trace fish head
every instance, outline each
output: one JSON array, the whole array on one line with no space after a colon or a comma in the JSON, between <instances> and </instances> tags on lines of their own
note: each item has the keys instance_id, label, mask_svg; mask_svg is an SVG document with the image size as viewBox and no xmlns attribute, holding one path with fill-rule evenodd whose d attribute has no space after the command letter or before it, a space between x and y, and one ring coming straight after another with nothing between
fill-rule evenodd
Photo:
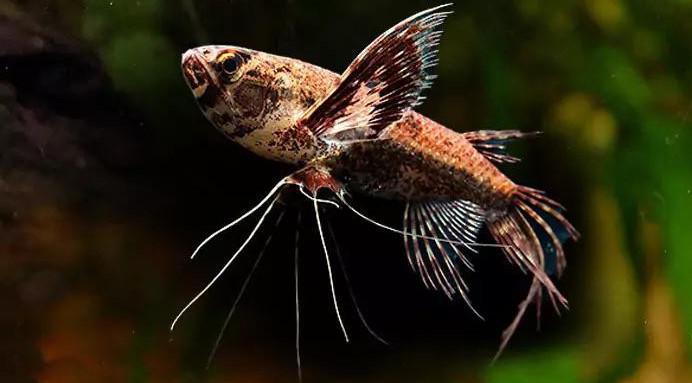
<instances>
[{"instance_id":1,"label":"fish head","mask_svg":"<svg viewBox=\"0 0 692 383\"><path fill-rule=\"evenodd\" d=\"M261 127L261 115L268 101L269 91L272 85L272 80L262 75L263 71L257 69L262 63L258 53L248 49L226 46L205 46L189 50L182 55L182 69L184 77L196 100L202 110L211 122L231 137L246 134L250 131Z\"/></svg>"},{"instance_id":2,"label":"fish head","mask_svg":"<svg viewBox=\"0 0 692 383\"><path fill-rule=\"evenodd\" d=\"M314 155L315 140L310 134L295 126L296 119L319 97L325 94L332 85L319 85L326 82L315 69L300 61L239 47L211 45L190 49L182 55L182 69L183 75L199 106L209 121L227 136L243 146L264 157L285 162L298 162Z\"/></svg>"}]
</instances>

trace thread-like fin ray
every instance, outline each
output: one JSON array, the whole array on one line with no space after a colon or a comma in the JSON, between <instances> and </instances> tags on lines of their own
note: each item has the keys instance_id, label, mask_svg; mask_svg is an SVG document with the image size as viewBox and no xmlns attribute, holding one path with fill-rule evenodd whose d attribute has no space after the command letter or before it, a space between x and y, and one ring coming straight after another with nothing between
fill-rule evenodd
<instances>
[{"instance_id":1,"label":"thread-like fin ray","mask_svg":"<svg viewBox=\"0 0 692 383\"><path fill-rule=\"evenodd\" d=\"M299 243L300 227L302 215L298 212L295 237L294 242L294 271L295 293L295 339L296 361L298 378L298 382L302 383L302 372L300 348L300 321L299 288Z\"/></svg>"},{"instance_id":2,"label":"thread-like fin ray","mask_svg":"<svg viewBox=\"0 0 692 383\"><path fill-rule=\"evenodd\" d=\"M259 203L239 217L230 223L224 226L213 233L203 240L197 247L193 253L190 258L193 259L202 248L205 245L214 238L223 232L229 229L242 221L251 215L260 208L282 187L288 184L287 180L288 179L284 178L273 187L270 191Z\"/></svg>"},{"instance_id":3,"label":"thread-like fin ray","mask_svg":"<svg viewBox=\"0 0 692 383\"><path fill-rule=\"evenodd\" d=\"M180 311L171 324L170 328L171 332L174 328L177 322L188 309L203 295L208 291L211 287L223 274L252 239L264 221L266 217L272 209L278 199L276 195L253 229L246 239L236 251L222 268L208 284Z\"/></svg>"},{"instance_id":4,"label":"thread-like fin ray","mask_svg":"<svg viewBox=\"0 0 692 383\"><path fill-rule=\"evenodd\" d=\"M330 259L325 240L320 217L318 202L316 195L313 201L314 211L319 235L327 266L330 285L333 304L338 321L344 336L345 341L349 343L349 337L342 319L341 316L335 290L333 276Z\"/></svg>"},{"instance_id":5,"label":"thread-like fin ray","mask_svg":"<svg viewBox=\"0 0 692 383\"><path fill-rule=\"evenodd\" d=\"M255 272L263 257L276 229L280 224L285 214L285 210L283 210L276 219L272 230L267 238L250 270L243 283L228 313L216 339L213 347L207 360L206 368L209 369L213 359L219 347L230 321L234 314L239 303L243 296Z\"/></svg>"},{"instance_id":6,"label":"thread-like fin ray","mask_svg":"<svg viewBox=\"0 0 692 383\"><path fill-rule=\"evenodd\" d=\"M423 90L430 87L433 79L432 69L437 63L437 48L442 33L441 26L451 11L440 11L452 4L446 4L420 12L399 23L381 35L359 54L341 76L341 81L325 98L317 102L307 110L298 122L298 126L306 126L318 136L328 140L349 141L374 137L378 132L401 118L404 113L421 102L423 98L421 94Z\"/></svg>"},{"instance_id":7,"label":"thread-like fin ray","mask_svg":"<svg viewBox=\"0 0 692 383\"><path fill-rule=\"evenodd\" d=\"M389 346L389 342L385 340L370 326L360 308L358 303L347 271L346 266L340 251L339 248L334 231L327 220L327 230L335 247L335 254L339 263L340 268L341 268L346 286L357 314L361 322L364 327L374 339L385 345Z\"/></svg>"}]
</instances>

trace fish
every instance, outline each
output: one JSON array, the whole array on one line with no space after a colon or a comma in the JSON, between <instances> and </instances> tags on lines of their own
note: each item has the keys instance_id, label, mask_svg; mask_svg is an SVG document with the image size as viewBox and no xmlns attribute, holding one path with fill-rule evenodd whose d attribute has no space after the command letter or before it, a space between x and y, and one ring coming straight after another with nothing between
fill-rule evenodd
<instances>
[{"instance_id":1,"label":"fish","mask_svg":"<svg viewBox=\"0 0 692 383\"><path fill-rule=\"evenodd\" d=\"M531 276L531 285L513 320L503 333L496 358L504 350L530 305L535 304L539 319L544 294L558 312L568 307L567 300L555 285L554 279L561 276L567 264L563 243L567 239L577 240L580 234L564 215L565 208L542 191L516 183L499 170L498 165L518 163L519 159L507 153L507 143L539 133L504 130L455 131L417 112L416 108L425 100L424 91L432 86L444 22L452 13L449 3L418 12L393 26L370 43L341 74L295 59L235 46L209 45L190 49L182 55L182 74L199 107L210 123L232 141L260 157L292 165L297 169L276 184L261 201L238 218L206 238L192 254L193 258L210 240L267 206L252 232L219 272L180 312L171 325L172 330L182 314L216 282L251 240L286 189L294 187L311 201L328 270L334 309L345 339L348 335L340 314L319 207L329 204L344 207L369 223L402 236L406 259L427 288L441 291L450 299L461 298L481 318L468 296L469 288L462 275L463 267L474 270L468 254L478 252L480 247L498 247L510 262ZM401 229L386 225L362 212L353 202L358 195L400 201L403 208ZM477 238L485 226L495 243L478 243Z\"/></svg>"}]
</instances>

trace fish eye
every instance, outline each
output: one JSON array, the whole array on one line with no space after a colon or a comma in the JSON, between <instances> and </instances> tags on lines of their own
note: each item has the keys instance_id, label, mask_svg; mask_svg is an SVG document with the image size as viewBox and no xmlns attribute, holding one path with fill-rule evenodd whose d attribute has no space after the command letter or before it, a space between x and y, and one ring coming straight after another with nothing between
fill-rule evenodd
<instances>
[{"instance_id":1,"label":"fish eye","mask_svg":"<svg viewBox=\"0 0 692 383\"><path fill-rule=\"evenodd\" d=\"M232 56L230 55L226 57L221 61L221 67L224 72L229 75L231 75L235 73L238 69L240 65L240 60L236 57L238 56Z\"/></svg>"}]
</instances>

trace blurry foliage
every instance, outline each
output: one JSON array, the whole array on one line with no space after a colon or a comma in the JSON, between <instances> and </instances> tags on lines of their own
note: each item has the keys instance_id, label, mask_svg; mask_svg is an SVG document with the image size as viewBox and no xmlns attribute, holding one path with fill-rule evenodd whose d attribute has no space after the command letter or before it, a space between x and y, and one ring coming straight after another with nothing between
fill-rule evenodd
<instances>
[{"instance_id":1,"label":"blurry foliage","mask_svg":"<svg viewBox=\"0 0 692 383\"><path fill-rule=\"evenodd\" d=\"M396 363L433 370L440 381L482 381L492 383L553 382L628 382L654 383L690 381L692 353L692 202L692 0L481 1L460 1L448 22L440 53L439 77L422 111L456 130L519 128L547 132L541 139L518 143L512 151L525 152L525 164L506 169L523 183L536 184L566 204L585 237L580 245L567 248L572 267L567 274L572 308L558 334L510 344L508 353L489 368L485 356L468 359L452 355L443 359L402 356ZM3 253L42 254L0 260L6 280L29 273L19 295L46 310L35 313L41 366L34 379L45 382L112 381L229 381L295 381L293 367L281 364L290 356L262 354L277 343L268 338L255 343L259 329L237 340L209 373L196 372L207 346L193 343L210 339L202 314L195 314L173 344L159 328L180 299L169 291L179 285L182 273L171 271L176 235L141 225L139 217L117 217L125 223L99 222L57 211L64 206L48 199L27 217L17 235L27 248L0 244ZM229 43L296 57L340 72L361 47L396 21L433 4L425 1L288 1L36 0L0 4L4 14L17 8L82 41L98 53L116 90L127 97L144 115L139 127L154 136L155 167L166 168L169 162L213 141L191 131L211 128L204 123L179 74L179 56L186 48L204 43ZM401 382L432 374L409 374L390 363L372 375ZM74 283L67 295L55 276L42 269L58 270ZM333 381L347 381L330 375L329 367L313 366L308 373ZM0 83L0 101L14 98L13 89ZM0 125L8 119L8 106L0 104ZM89 278L99 280L98 291L88 284ZM0 130L0 141L9 142L7 133ZM396 353L396 345L381 353Z\"/></svg>"},{"instance_id":2,"label":"blurry foliage","mask_svg":"<svg viewBox=\"0 0 692 383\"><path fill-rule=\"evenodd\" d=\"M179 73L174 65L163 65L161 63L178 62L179 54L169 40L161 32L162 11L160 2L155 0L138 1L127 4L120 2L96 0L86 0L84 6L84 22L83 33L85 38L97 47L112 77L117 89L129 94L146 109L161 113L166 111L161 104L166 105L166 101L160 99L160 94L165 94L175 88Z\"/></svg>"},{"instance_id":3,"label":"blurry foliage","mask_svg":"<svg viewBox=\"0 0 692 383\"><path fill-rule=\"evenodd\" d=\"M554 382L569 383L579 383L587 381L581 376L582 372L578 363L579 359L573 350L561 348L547 348L537 353L527 353L520 356L508 357L496 368L488 368L487 377L487 383L504 383L508 382L517 383L550 383Z\"/></svg>"}]
</instances>

